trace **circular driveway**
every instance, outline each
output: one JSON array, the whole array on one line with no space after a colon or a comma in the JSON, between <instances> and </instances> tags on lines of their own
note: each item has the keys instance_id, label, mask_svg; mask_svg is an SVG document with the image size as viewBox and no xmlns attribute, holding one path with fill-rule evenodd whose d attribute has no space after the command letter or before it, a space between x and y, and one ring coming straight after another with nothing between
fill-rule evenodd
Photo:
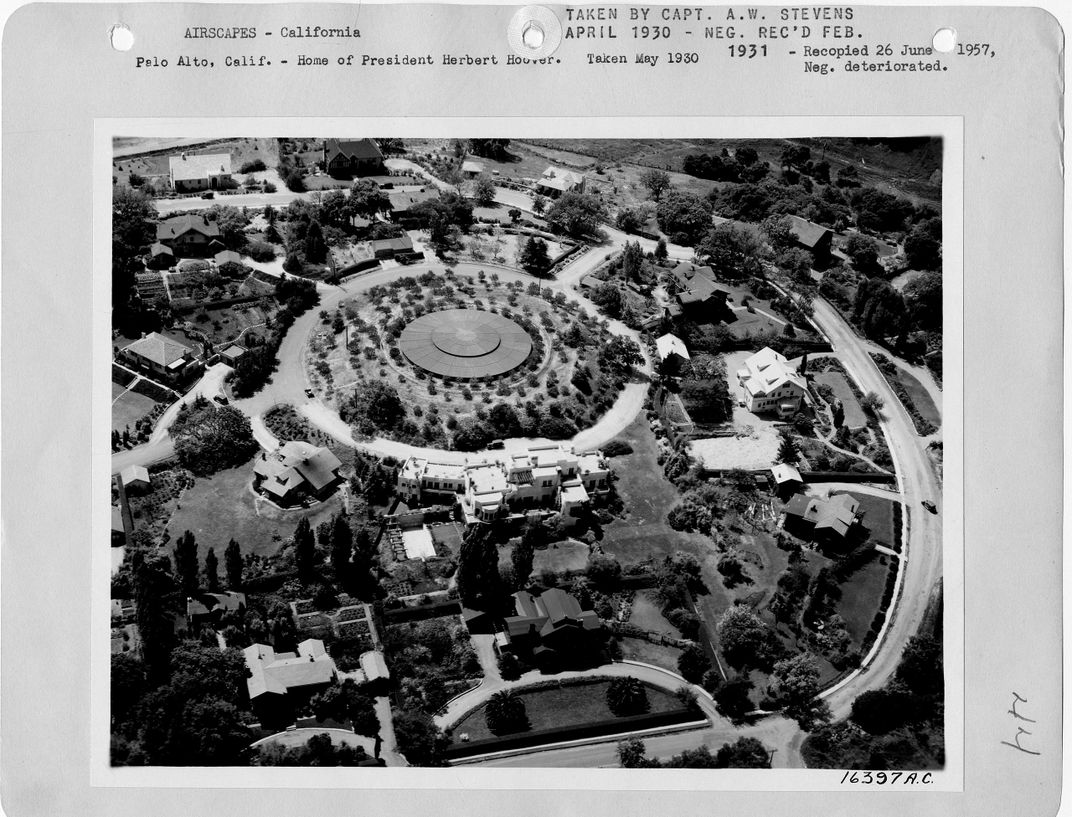
<instances>
[{"instance_id":1,"label":"circular driveway","mask_svg":"<svg viewBox=\"0 0 1072 817\"><path fill-rule=\"evenodd\" d=\"M532 339L522 327L502 315L474 309L448 309L421 316L406 326L399 337L399 350L412 364L433 374L460 379L480 379L498 376L517 368L527 360L532 350Z\"/></svg>"}]
</instances>

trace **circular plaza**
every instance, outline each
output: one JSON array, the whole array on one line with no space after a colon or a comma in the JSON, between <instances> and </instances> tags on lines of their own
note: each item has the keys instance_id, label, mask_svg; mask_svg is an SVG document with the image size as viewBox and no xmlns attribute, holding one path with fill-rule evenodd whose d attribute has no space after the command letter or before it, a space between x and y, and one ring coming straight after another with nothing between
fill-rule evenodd
<instances>
[{"instance_id":1,"label":"circular plaza","mask_svg":"<svg viewBox=\"0 0 1072 817\"><path fill-rule=\"evenodd\" d=\"M481 380L500 376L514 370L526 362L532 352L533 342L528 332L512 320L502 315L480 310L459 308L442 310L423 315L406 325L398 339L399 350L411 364L433 375L460 380Z\"/></svg>"}]
</instances>

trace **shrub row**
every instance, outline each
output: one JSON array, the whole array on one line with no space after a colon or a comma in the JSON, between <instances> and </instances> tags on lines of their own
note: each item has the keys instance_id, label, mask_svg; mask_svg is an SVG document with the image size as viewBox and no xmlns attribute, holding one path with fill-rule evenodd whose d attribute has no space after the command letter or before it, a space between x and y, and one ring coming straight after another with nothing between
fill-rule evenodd
<instances>
[{"instance_id":1,"label":"shrub row","mask_svg":"<svg viewBox=\"0 0 1072 817\"><path fill-rule=\"evenodd\" d=\"M911 418L917 433L921 436L927 436L935 432L938 428L933 423L922 416L905 387L895 376L895 365L884 356L872 351L871 356L886 380Z\"/></svg>"}]
</instances>

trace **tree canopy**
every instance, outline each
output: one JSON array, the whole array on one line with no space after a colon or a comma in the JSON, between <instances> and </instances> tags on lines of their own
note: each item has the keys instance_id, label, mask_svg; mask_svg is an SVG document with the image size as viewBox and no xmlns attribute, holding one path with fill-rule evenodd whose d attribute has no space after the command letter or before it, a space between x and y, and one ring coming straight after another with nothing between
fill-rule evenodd
<instances>
[{"instance_id":1,"label":"tree canopy","mask_svg":"<svg viewBox=\"0 0 1072 817\"><path fill-rule=\"evenodd\" d=\"M253 436L249 418L239 410L231 406L218 406L199 395L193 402L181 407L169 432L175 444L175 449L181 464L195 475L203 476L244 463L258 450L258 445Z\"/></svg>"},{"instance_id":2,"label":"tree canopy","mask_svg":"<svg viewBox=\"0 0 1072 817\"><path fill-rule=\"evenodd\" d=\"M570 191L564 193L553 202L545 217L549 226L553 231L577 238L593 237L598 233L602 224L607 218L606 210L600 199L593 194Z\"/></svg>"}]
</instances>

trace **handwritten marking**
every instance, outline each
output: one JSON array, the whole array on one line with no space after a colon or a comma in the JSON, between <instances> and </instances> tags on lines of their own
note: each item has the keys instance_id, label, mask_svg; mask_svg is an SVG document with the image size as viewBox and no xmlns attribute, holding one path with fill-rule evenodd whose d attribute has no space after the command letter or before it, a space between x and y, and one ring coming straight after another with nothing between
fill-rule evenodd
<instances>
[{"instance_id":1,"label":"handwritten marking","mask_svg":"<svg viewBox=\"0 0 1072 817\"><path fill-rule=\"evenodd\" d=\"M1038 756L1041 752L1028 749L1021 745L1021 736L1026 735L1030 736L1034 734L1022 726L1018 726L1018 730L1012 742L1008 741L1000 741L1001 744L1011 747L1029 755ZM1008 713L1012 715L1016 719L1034 724L1036 721L1021 714L1017 709L1017 703L1028 703L1027 699L1022 697L1014 690L1012 706Z\"/></svg>"}]
</instances>

